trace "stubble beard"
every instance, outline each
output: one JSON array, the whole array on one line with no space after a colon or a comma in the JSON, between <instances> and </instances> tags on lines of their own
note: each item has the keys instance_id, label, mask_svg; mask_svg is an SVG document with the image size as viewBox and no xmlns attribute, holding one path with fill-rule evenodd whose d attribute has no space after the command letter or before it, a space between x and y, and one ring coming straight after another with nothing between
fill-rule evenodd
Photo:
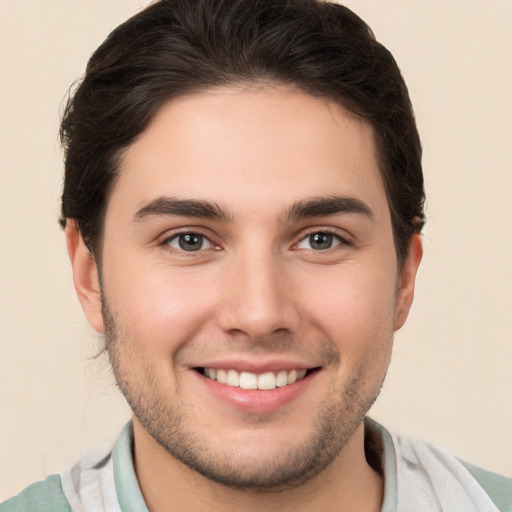
<instances>
[{"instance_id":1,"label":"stubble beard","mask_svg":"<svg viewBox=\"0 0 512 512\"><path fill-rule=\"evenodd\" d=\"M316 406L317 416L308 438L299 445L283 453L264 458L242 456L238 458L231 453L218 453L211 448L207 438L202 438L187 424L186 407L173 405L161 389L150 371L144 372L143 382L134 382L130 375L130 361L123 352L127 338L119 327L103 297L102 306L108 355L117 384L138 420L156 441L161 446L173 457L193 470L212 481L234 489L262 492L278 491L299 486L313 478L327 468L335 459L362 421L379 394L384 379L369 393L360 392L365 388L363 372L353 376L341 389L331 389L324 400Z\"/></svg>"}]
</instances>

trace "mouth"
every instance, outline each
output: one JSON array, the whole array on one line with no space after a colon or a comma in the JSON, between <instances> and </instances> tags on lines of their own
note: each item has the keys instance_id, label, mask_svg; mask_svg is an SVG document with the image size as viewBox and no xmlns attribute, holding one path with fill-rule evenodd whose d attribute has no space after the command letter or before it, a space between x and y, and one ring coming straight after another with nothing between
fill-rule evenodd
<instances>
[{"instance_id":1,"label":"mouth","mask_svg":"<svg viewBox=\"0 0 512 512\"><path fill-rule=\"evenodd\" d=\"M258 390L267 391L288 386L307 377L309 374L321 368L312 368L310 369L300 368L288 370L270 371L258 374L246 371L238 371L234 369L226 369L201 367L196 369L200 374L207 378L228 386L245 390Z\"/></svg>"}]
</instances>

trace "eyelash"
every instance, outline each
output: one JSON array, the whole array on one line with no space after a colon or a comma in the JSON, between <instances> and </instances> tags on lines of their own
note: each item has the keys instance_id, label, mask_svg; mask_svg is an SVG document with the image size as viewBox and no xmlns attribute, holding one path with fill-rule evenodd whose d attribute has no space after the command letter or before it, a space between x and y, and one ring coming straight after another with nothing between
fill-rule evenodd
<instances>
[{"instance_id":1,"label":"eyelash","mask_svg":"<svg viewBox=\"0 0 512 512\"><path fill-rule=\"evenodd\" d=\"M293 246L295 247L300 243L313 235L318 234L325 234L330 235L340 243L332 247L324 250L325 251L319 250L313 252L322 252L330 250L328 249L333 249L339 245L348 246L352 244L336 230L332 228L312 228L302 235L298 242Z\"/></svg>"},{"instance_id":2,"label":"eyelash","mask_svg":"<svg viewBox=\"0 0 512 512\"><path fill-rule=\"evenodd\" d=\"M200 253L205 251L205 249L200 248L199 250L193 251L187 251L183 249L176 248L171 246L170 243L175 240L179 239L180 236L184 236L188 235L201 237L203 241L208 241L213 247L206 249L207 250L218 250L218 246L211 240L209 236L199 230L192 229L173 233L172 235L166 237L159 245L166 248L171 252L175 252L192 256L196 253Z\"/></svg>"},{"instance_id":3,"label":"eyelash","mask_svg":"<svg viewBox=\"0 0 512 512\"><path fill-rule=\"evenodd\" d=\"M219 246L214 243L207 234L198 230L191 230L193 229L174 233L163 240L160 245L167 248L171 252L177 252L181 254L186 254L191 256L208 250L219 250ZM334 246L323 249L316 250L312 249L306 249L319 253L326 252L339 246L340 245L347 246L352 245L345 237L341 236L337 230L330 228L312 228L301 235L300 239L291 247L301 250L296 247L305 240L316 234L324 234L329 235L336 239L337 242ZM175 248L169 244L173 241L179 239L180 236L184 236L186 235L202 237L202 245L206 241L213 246L206 249L201 247L197 250L188 251L184 249Z\"/></svg>"}]
</instances>

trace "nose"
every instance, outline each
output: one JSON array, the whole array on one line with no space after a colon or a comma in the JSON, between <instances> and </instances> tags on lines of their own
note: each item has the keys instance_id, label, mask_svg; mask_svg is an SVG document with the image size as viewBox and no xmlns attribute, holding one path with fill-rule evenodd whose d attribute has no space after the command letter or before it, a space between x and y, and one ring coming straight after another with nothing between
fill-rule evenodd
<instances>
[{"instance_id":1,"label":"nose","mask_svg":"<svg viewBox=\"0 0 512 512\"><path fill-rule=\"evenodd\" d=\"M264 342L278 335L294 333L298 329L300 321L300 315L292 277L290 271L278 256L274 254L270 251L248 251L234 258L225 276L226 280L224 291L218 314L219 325L224 331L234 335L244 335L254 341Z\"/></svg>"}]
</instances>

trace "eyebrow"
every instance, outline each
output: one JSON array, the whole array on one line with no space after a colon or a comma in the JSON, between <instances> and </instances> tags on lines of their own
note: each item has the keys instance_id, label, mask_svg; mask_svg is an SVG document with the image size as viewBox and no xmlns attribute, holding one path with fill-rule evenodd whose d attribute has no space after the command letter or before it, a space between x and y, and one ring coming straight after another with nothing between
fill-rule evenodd
<instances>
[{"instance_id":1,"label":"eyebrow","mask_svg":"<svg viewBox=\"0 0 512 512\"><path fill-rule=\"evenodd\" d=\"M182 199L170 197L160 197L150 202L138 210L134 216L134 221L138 222L153 216L180 216L219 220L227 222L231 220L232 216L221 208L216 204L208 201L189 199Z\"/></svg>"},{"instance_id":2,"label":"eyebrow","mask_svg":"<svg viewBox=\"0 0 512 512\"><path fill-rule=\"evenodd\" d=\"M136 222L143 221L149 217L158 216L180 216L219 220L225 222L231 222L234 216L223 209L214 202L191 199L182 199L171 197L161 197L151 201L138 210L132 219ZM340 214L359 214L373 219L374 215L369 206L359 199L348 196L332 196L323 198L312 198L299 201L293 204L284 215L285 221L290 222L305 218L319 217Z\"/></svg>"},{"instance_id":3,"label":"eyebrow","mask_svg":"<svg viewBox=\"0 0 512 512\"><path fill-rule=\"evenodd\" d=\"M285 216L286 220L291 221L305 218L327 216L339 214L359 214L373 220L374 214L370 207L364 202L356 198L348 196L331 196L323 198L313 198L297 202L289 209Z\"/></svg>"}]
</instances>

